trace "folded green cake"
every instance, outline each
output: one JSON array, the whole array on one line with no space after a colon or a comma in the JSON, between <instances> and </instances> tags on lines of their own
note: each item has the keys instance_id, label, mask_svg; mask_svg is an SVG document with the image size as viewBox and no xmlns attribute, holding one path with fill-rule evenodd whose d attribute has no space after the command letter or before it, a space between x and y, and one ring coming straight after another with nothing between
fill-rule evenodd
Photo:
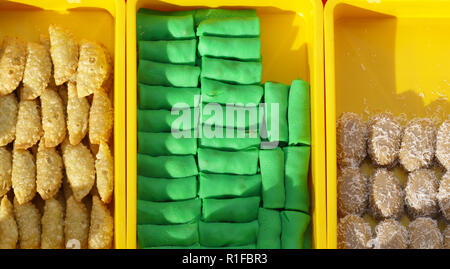
<instances>
[{"instance_id":1,"label":"folded green cake","mask_svg":"<svg viewBox=\"0 0 450 269\"><path fill-rule=\"evenodd\" d=\"M155 157L148 155L138 153L137 158L137 171L138 175L149 177L162 178L177 178L193 176L198 175L198 171L197 166L195 159L193 155L177 156L161 156Z\"/></svg>"},{"instance_id":2,"label":"folded green cake","mask_svg":"<svg viewBox=\"0 0 450 269\"><path fill-rule=\"evenodd\" d=\"M304 243L304 236L310 222L310 216L302 212L292 211L281 211L281 222L282 226L281 239L281 249L303 249Z\"/></svg>"},{"instance_id":3,"label":"folded green cake","mask_svg":"<svg viewBox=\"0 0 450 269\"><path fill-rule=\"evenodd\" d=\"M194 244L198 243L199 239L198 232L198 222L186 224L168 225L153 225L149 224L137 226L138 239L138 243L140 248L146 248L166 246L173 246L188 247Z\"/></svg>"},{"instance_id":4,"label":"folded green cake","mask_svg":"<svg viewBox=\"0 0 450 269\"><path fill-rule=\"evenodd\" d=\"M269 82L264 83L264 95L266 107L265 106L266 116L265 115L266 120L268 133L268 140L272 142L277 141L288 142L288 118L287 120L288 102L289 86L281 83ZM296 117L295 116L294 121L296 121L302 116L300 115ZM275 110L278 105L278 111Z\"/></svg>"},{"instance_id":5,"label":"folded green cake","mask_svg":"<svg viewBox=\"0 0 450 269\"><path fill-rule=\"evenodd\" d=\"M237 84L258 84L261 82L262 70L262 63L259 61L249 62L245 62L233 60L221 59L206 57L202 57L201 67L201 78L207 78Z\"/></svg>"},{"instance_id":6,"label":"folded green cake","mask_svg":"<svg viewBox=\"0 0 450 269\"><path fill-rule=\"evenodd\" d=\"M290 88L289 93L288 117L289 131L289 145L297 145L299 144L310 145L310 106L309 85L307 82L298 79L293 81Z\"/></svg>"},{"instance_id":7,"label":"folded green cake","mask_svg":"<svg viewBox=\"0 0 450 269\"><path fill-rule=\"evenodd\" d=\"M193 107L198 106L200 99L200 88L182 88L159 86L149 85L138 83L138 91L139 95L138 100L138 107L142 109L155 109L153 110L162 109L170 110L173 108L180 108Z\"/></svg>"},{"instance_id":8,"label":"folded green cake","mask_svg":"<svg viewBox=\"0 0 450 269\"><path fill-rule=\"evenodd\" d=\"M143 60L147 60L166 63L194 65L196 56L197 42L195 38L190 40L167 40L145 41L139 41L138 44L139 55L139 59Z\"/></svg>"},{"instance_id":9,"label":"folded green cake","mask_svg":"<svg viewBox=\"0 0 450 269\"><path fill-rule=\"evenodd\" d=\"M170 86L175 87L197 87L200 73L200 67L197 66L162 63L151 61L144 60L140 60L138 68L138 82L150 85Z\"/></svg>"},{"instance_id":10,"label":"folded green cake","mask_svg":"<svg viewBox=\"0 0 450 269\"><path fill-rule=\"evenodd\" d=\"M292 210L299 210L305 212L309 212L310 198L308 184L308 176L310 153L310 148L306 146L302 147L287 147L283 148L285 155L285 186L286 196L285 209Z\"/></svg>"},{"instance_id":11,"label":"folded green cake","mask_svg":"<svg viewBox=\"0 0 450 269\"><path fill-rule=\"evenodd\" d=\"M201 56L207 56L219 58L226 58L242 60L255 60L253 61L260 60L261 56L260 52L261 48L260 37L247 38L237 37L239 38L228 37L200 36L199 39L198 51Z\"/></svg>"},{"instance_id":12,"label":"folded green cake","mask_svg":"<svg viewBox=\"0 0 450 269\"><path fill-rule=\"evenodd\" d=\"M153 202L147 201L137 200L137 224L157 224L161 225L170 224L180 224L193 222L199 219L201 212L201 200L197 198L195 199L181 201L163 202Z\"/></svg>"},{"instance_id":13,"label":"folded green cake","mask_svg":"<svg viewBox=\"0 0 450 269\"><path fill-rule=\"evenodd\" d=\"M203 199L202 214L202 220L206 222L248 222L257 219L260 200L260 196L254 196L252 197L233 198L225 199Z\"/></svg>"},{"instance_id":14,"label":"folded green cake","mask_svg":"<svg viewBox=\"0 0 450 269\"><path fill-rule=\"evenodd\" d=\"M218 81L205 78L201 78L201 87L202 103L216 103L225 105L228 104L235 104L247 105L251 104L256 105L260 103L263 95L263 90L262 86L258 85L237 85L225 83Z\"/></svg>"},{"instance_id":15,"label":"folded green cake","mask_svg":"<svg viewBox=\"0 0 450 269\"><path fill-rule=\"evenodd\" d=\"M279 208L277 209L284 208L285 204L285 181L284 176L285 162L284 153L281 148L277 148L273 149L259 150L259 159L261 172L262 182L262 196L263 204L264 208L273 208L271 209Z\"/></svg>"},{"instance_id":16,"label":"folded green cake","mask_svg":"<svg viewBox=\"0 0 450 269\"><path fill-rule=\"evenodd\" d=\"M200 171L205 172L227 174L252 175L257 173L258 169L258 149L251 149L243 151L231 152L212 149L198 148L198 163Z\"/></svg>"},{"instance_id":17,"label":"folded green cake","mask_svg":"<svg viewBox=\"0 0 450 269\"><path fill-rule=\"evenodd\" d=\"M199 223L199 240L201 245L207 247L215 247L238 246L243 246L253 244L255 244L257 239L259 225L257 220L245 223L235 223L217 222L209 223L201 221Z\"/></svg>"},{"instance_id":18,"label":"folded green cake","mask_svg":"<svg viewBox=\"0 0 450 269\"><path fill-rule=\"evenodd\" d=\"M221 105L216 103L202 103L202 114L201 123L207 126L232 128L245 129L249 128L255 132L257 131L258 127L262 121L262 115L260 107L256 105L252 106ZM209 130L204 125L203 130Z\"/></svg>"},{"instance_id":19,"label":"folded green cake","mask_svg":"<svg viewBox=\"0 0 450 269\"><path fill-rule=\"evenodd\" d=\"M187 39L191 39L195 37L193 16L189 14L182 16L172 16L152 14L147 14L143 12L138 12L136 16L136 21L137 25L136 32L138 40L164 40Z\"/></svg>"},{"instance_id":20,"label":"folded green cake","mask_svg":"<svg viewBox=\"0 0 450 269\"><path fill-rule=\"evenodd\" d=\"M257 242L257 249L281 249L281 219L280 212L276 210L267 209L263 208L259 208L258 214L259 230Z\"/></svg>"},{"instance_id":21,"label":"folded green cake","mask_svg":"<svg viewBox=\"0 0 450 269\"><path fill-rule=\"evenodd\" d=\"M138 152L154 156L171 155L195 155L197 151L197 138L194 137L190 138L177 138L171 133L158 133L138 132Z\"/></svg>"},{"instance_id":22,"label":"folded green cake","mask_svg":"<svg viewBox=\"0 0 450 269\"><path fill-rule=\"evenodd\" d=\"M243 197L247 197L260 195L261 189L261 174L251 175L234 175L216 174L212 174L200 172L199 175L199 189L198 194L200 198L222 198Z\"/></svg>"},{"instance_id":23,"label":"folded green cake","mask_svg":"<svg viewBox=\"0 0 450 269\"><path fill-rule=\"evenodd\" d=\"M257 17L256 10L252 9L241 9L237 10L225 9L198 9L194 14L194 21L196 26L201 22L207 19L217 18L215 19L224 18L245 17Z\"/></svg>"},{"instance_id":24,"label":"folded green cake","mask_svg":"<svg viewBox=\"0 0 450 269\"><path fill-rule=\"evenodd\" d=\"M208 36L241 37L256 37L260 35L260 27L259 18L255 16L256 17L243 17L221 18L213 18L204 20L200 22L197 28L196 36Z\"/></svg>"},{"instance_id":25,"label":"folded green cake","mask_svg":"<svg viewBox=\"0 0 450 269\"><path fill-rule=\"evenodd\" d=\"M152 178L139 175L137 177L137 196L138 200L158 202L172 201L192 199L197 196L197 189L198 185L196 176L192 176L183 178L173 178L169 179L165 178Z\"/></svg>"},{"instance_id":26,"label":"folded green cake","mask_svg":"<svg viewBox=\"0 0 450 269\"><path fill-rule=\"evenodd\" d=\"M197 114L194 109L186 109L173 111L167 110L148 110L138 109L137 113L138 127L138 131L147 132L169 132L173 130L176 131L182 131L187 130L196 129L198 120L196 118Z\"/></svg>"},{"instance_id":27,"label":"folded green cake","mask_svg":"<svg viewBox=\"0 0 450 269\"><path fill-rule=\"evenodd\" d=\"M261 139L257 129L254 133L250 130L230 128L224 128L220 127L212 128L209 126L202 126L203 130L202 136L199 140L199 146L209 148L219 149L232 151L239 150L243 150L253 148L260 148ZM205 130L210 130L211 128L214 136L210 137L205 135Z\"/></svg>"}]
</instances>

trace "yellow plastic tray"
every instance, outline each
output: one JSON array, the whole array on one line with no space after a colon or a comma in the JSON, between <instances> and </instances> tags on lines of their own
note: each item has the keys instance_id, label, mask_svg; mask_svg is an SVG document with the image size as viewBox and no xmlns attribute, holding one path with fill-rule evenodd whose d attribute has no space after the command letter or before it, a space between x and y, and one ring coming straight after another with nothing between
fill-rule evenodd
<instances>
[{"instance_id":1,"label":"yellow plastic tray","mask_svg":"<svg viewBox=\"0 0 450 269\"><path fill-rule=\"evenodd\" d=\"M312 196L313 248L326 248L325 151L324 122L323 31L323 10L322 3L318 0L240 0L219 0L215 1L201 0L132 0L127 2L127 248L136 248L136 181L137 133L136 112L137 108L136 71L137 62L136 55L136 13L139 8L148 8L165 11L193 9L198 8L255 8L260 18L261 29L263 72L262 77L263 81L271 80L290 84L293 79L301 78L311 83L311 128L312 136L311 147L312 153L310 175L310 181Z\"/></svg>"},{"instance_id":2,"label":"yellow plastic tray","mask_svg":"<svg viewBox=\"0 0 450 269\"><path fill-rule=\"evenodd\" d=\"M115 233L114 247L119 248L125 248L126 224L125 218L126 214L126 206L125 161L125 42L125 4L123 0L74 0L70 1L52 0L13 0L9 1L0 1L0 40L6 35L15 36L27 41L39 41L39 34L48 34L48 27L52 22L70 29L78 38L84 38L98 41L103 43L114 57L115 66L114 71L115 75L114 90L114 138L115 176L114 205Z\"/></svg>"},{"instance_id":3,"label":"yellow plastic tray","mask_svg":"<svg viewBox=\"0 0 450 269\"><path fill-rule=\"evenodd\" d=\"M396 115L403 116L404 120L426 116L442 122L450 112L450 105L447 98L450 94L450 28L450 2L435 0L331 0L326 3L324 15L325 43L326 111L327 184L327 240L329 248L336 248L337 205L336 198L336 118L343 112L349 111L359 113L366 120L371 114L382 111L390 111Z\"/></svg>"}]
</instances>

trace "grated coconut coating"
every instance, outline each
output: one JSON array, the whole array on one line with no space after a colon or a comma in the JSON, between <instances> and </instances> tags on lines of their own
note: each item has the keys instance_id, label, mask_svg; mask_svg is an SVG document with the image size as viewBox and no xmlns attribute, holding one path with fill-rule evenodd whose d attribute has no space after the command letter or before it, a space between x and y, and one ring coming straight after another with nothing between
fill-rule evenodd
<instances>
[{"instance_id":1,"label":"grated coconut coating","mask_svg":"<svg viewBox=\"0 0 450 269\"><path fill-rule=\"evenodd\" d=\"M440 164L448 170L450 170L450 120L446 120L448 121L443 122L438 130L437 134L436 149L436 156Z\"/></svg>"},{"instance_id":2,"label":"grated coconut coating","mask_svg":"<svg viewBox=\"0 0 450 269\"><path fill-rule=\"evenodd\" d=\"M387 219L378 223L375 229L375 237L371 240L375 250L376 249L407 249L409 244L409 234L406 228L400 223L394 219Z\"/></svg>"},{"instance_id":3,"label":"grated coconut coating","mask_svg":"<svg viewBox=\"0 0 450 269\"><path fill-rule=\"evenodd\" d=\"M368 153L374 163L381 166L388 166L393 164L397 159L400 148L402 136L402 128L400 124L391 113L381 113L371 118L369 123L368 140Z\"/></svg>"},{"instance_id":4,"label":"grated coconut coating","mask_svg":"<svg viewBox=\"0 0 450 269\"><path fill-rule=\"evenodd\" d=\"M340 169L337 180L338 213L342 217L351 214L360 215L364 213L367 207L368 203L368 188L367 181L361 173L359 168L347 167Z\"/></svg>"},{"instance_id":5,"label":"grated coconut coating","mask_svg":"<svg viewBox=\"0 0 450 269\"><path fill-rule=\"evenodd\" d=\"M450 171L447 171L442 177L440 181L439 191L438 192L437 196L440 209L444 217L450 222Z\"/></svg>"},{"instance_id":6,"label":"grated coconut coating","mask_svg":"<svg viewBox=\"0 0 450 269\"><path fill-rule=\"evenodd\" d=\"M368 249L372 247L370 242L372 235L371 228L367 222L359 216L355 215L348 215L340 219L337 228L338 249Z\"/></svg>"},{"instance_id":7,"label":"grated coconut coating","mask_svg":"<svg viewBox=\"0 0 450 269\"><path fill-rule=\"evenodd\" d=\"M430 166L435 154L436 136L436 129L430 119L421 119L417 118L410 121L405 128L400 150L399 157L400 162L407 171L409 172Z\"/></svg>"},{"instance_id":8,"label":"grated coconut coating","mask_svg":"<svg viewBox=\"0 0 450 269\"><path fill-rule=\"evenodd\" d=\"M375 171L371 178L370 185L370 198L369 200L371 212L375 219L380 219L393 218L398 219L402 215L404 207L404 193L402 189L401 185L397 178L394 176L393 172L388 170L384 168L380 168Z\"/></svg>"},{"instance_id":9,"label":"grated coconut coating","mask_svg":"<svg viewBox=\"0 0 450 269\"><path fill-rule=\"evenodd\" d=\"M405 202L407 206L407 211L410 216L414 218L419 217L423 217L428 216L432 217L437 215L439 209L438 208L437 193L438 195L439 182L437 177L433 171L428 169L420 169L413 172L409 173L405 189Z\"/></svg>"},{"instance_id":10,"label":"grated coconut coating","mask_svg":"<svg viewBox=\"0 0 450 269\"><path fill-rule=\"evenodd\" d=\"M439 249L443 247L443 238L441 233L438 227L436 220L426 217L420 217L412 221L409 225L410 239L410 249Z\"/></svg>"},{"instance_id":11,"label":"grated coconut coating","mask_svg":"<svg viewBox=\"0 0 450 269\"><path fill-rule=\"evenodd\" d=\"M350 166L357 167L363 161L367 154L367 126L357 114L349 112L346 112L341 114L336 124L337 132L336 131L337 153L338 164L342 167Z\"/></svg>"}]
</instances>

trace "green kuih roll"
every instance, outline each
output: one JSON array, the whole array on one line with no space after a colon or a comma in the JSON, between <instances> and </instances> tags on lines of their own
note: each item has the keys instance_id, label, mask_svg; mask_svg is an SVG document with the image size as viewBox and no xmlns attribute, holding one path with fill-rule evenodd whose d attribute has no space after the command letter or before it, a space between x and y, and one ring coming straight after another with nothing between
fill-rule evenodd
<instances>
[{"instance_id":1,"label":"green kuih roll","mask_svg":"<svg viewBox=\"0 0 450 269\"><path fill-rule=\"evenodd\" d=\"M202 57L201 78L207 78L237 84L258 84L261 82L262 70L262 64L260 61L250 62L245 62L233 60L221 59L206 57Z\"/></svg>"},{"instance_id":2,"label":"green kuih roll","mask_svg":"<svg viewBox=\"0 0 450 269\"><path fill-rule=\"evenodd\" d=\"M175 155L195 155L197 151L197 138L194 137L190 138L177 138L171 133L156 133L138 132L138 152L154 156Z\"/></svg>"},{"instance_id":3,"label":"green kuih roll","mask_svg":"<svg viewBox=\"0 0 450 269\"><path fill-rule=\"evenodd\" d=\"M258 210L260 202L260 196L254 196L252 197L235 198L225 199L203 199L202 216L202 220L208 222L248 222L257 219L258 215Z\"/></svg>"},{"instance_id":4,"label":"green kuih roll","mask_svg":"<svg viewBox=\"0 0 450 269\"><path fill-rule=\"evenodd\" d=\"M215 103L202 103L202 114L201 123L207 126L222 128L228 128L247 129L249 128L254 131L257 131L259 125L261 125L262 119L262 114L260 111L260 107L256 105L254 106L246 106L222 105ZM207 130L204 125L203 130Z\"/></svg>"},{"instance_id":5,"label":"green kuih roll","mask_svg":"<svg viewBox=\"0 0 450 269\"><path fill-rule=\"evenodd\" d=\"M198 185L196 176L192 176L190 177L173 179L159 178L153 178L137 175L137 199L145 201L161 202L183 200L192 199L197 196L197 187Z\"/></svg>"},{"instance_id":6,"label":"green kuih roll","mask_svg":"<svg viewBox=\"0 0 450 269\"><path fill-rule=\"evenodd\" d=\"M283 148L285 155L285 186L286 196L285 209L290 210L299 210L305 212L309 212L310 198L308 184L308 174L310 154L310 148L305 146L306 147L287 147Z\"/></svg>"},{"instance_id":7,"label":"green kuih roll","mask_svg":"<svg viewBox=\"0 0 450 269\"><path fill-rule=\"evenodd\" d=\"M223 9L197 9L194 15L194 21L196 26L198 26L200 22L201 22L207 19L217 18L224 18L245 17L256 17L257 15L256 10L252 9L241 9L237 10Z\"/></svg>"},{"instance_id":8,"label":"green kuih roll","mask_svg":"<svg viewBox=\"0 0 450 269\"><path fill-rule=\"evenodd\" d=\"M199 175L199 189L198 194L200 198L222 198L245 197L260 195L261 189L261 175L259 174L247 176L245 175L235 175L215 174L211 174L200 172Z\"/></svg>"},{"instance_id":9,"label":"green kuih roll","mask_svg":"<svg viewBox=\"0 0 450 269\"><path fill-rule=\"evenodd\" d=\"M205 78L201 78L201 88L202 102L207 103L216 103L224 105L229 104L237 104L239 103L245 105L251 104L256 105L260 103L263 95L263 90L262 86L258 85L237 85L225 83L218 81Z\"/></svg>"},{"instance_id":10,"label":"green kuih roll","mask_svg":"<svg viewBox=\"0 0 450 269\"><path fill-rule=\"evenodd\" d=\"M147 41L138 41L139 55L139 59L166 63L194 65L196 56L197 42L195 38L190 40L169 40Z\"/></svg>"},{"instance_id":11,"label":"green kuih roll","mask_svg":"<svg viewBox=\"0 0 450 269\"><path fill-rule=\"evenodd\" d=\"M224 174L252 175L257 173L258 169L258 149L248 149L250 150L232 152L216 150L214 149L198 148L198 162L200 171L205 172Z\"/></svg>"},{"instance_id":12,"label":"green kuih roll","mask_svg":"<svg viewBox=\"0 0 450 269\"><path fill-rule=\"evenodd\" d=\"M200 67L197 66L162 63L151 61L144 60L140 60L138 68L138 82L143 83L149 85L156 85L176 87L197 87L200 73Z\"/></svg>"},{"instance_id":13,"label":"green kuih roll","mask_svg":"<svg viewBox=\"0 0 450 269\"><path fill-rule=\"evenodd\" d=\"M155 86L138 83L138 88L139 98L138 100L139 108L144 109L155 109L153 110L162 109L171 110L173 107L176 108L194 107L199 105L200 95L200 88L182 88L159 86Z\"/></svg>"},{"instance_id":14,"label":"green kuih roll","mask_svg":"<svg viewBox=\"0 0 450 269\"><path fill-rule=\"evenodd\" d=\"M201 212L201 200L197 198L189 200L166 202L153 202L147 201L137 200L137 224L156 224L160 225L173 224L179 224L190 223L196 221L200 218Z\"/></svg>"},{"instance_id":15,"label":"green kuih roll","mask_svg":"<svg viewBox=\"0 0 450 269\"><path fill-rule=\"evenodd\" d=\"M262 183L262 192L263 208L278 209L284 208L285 204L285 181L284 176L285 162L284 151L280 148L274 148L276 149L259 150L259 159L261 171Z\"/></svg>"},{"instance_id":16,"label":"green kuih roll","mask_svg":"<svg viewBox=\"0 0 450 269\"><path fill-rule=\"evenodd\" d=\"M310 216L302 212L292 211L281 211L281 223L282 227L281 236L281 249L303 249L304 243L304 235L310 222Z\"/></svg>"},{"instance_id":17,"label":"green kuih roll","mask_svg":"<svg viewBox=\"0 0 450 269\"><path fill-rule=\"evenodd\" d=\"M138 109L137 113L138 127L138 131L145 132L167 132L176 131L180 132L188 130L197 129L197 125L198 121L196 117L195 109L189 109L177 110L172 113L170 110L146 110Z\"/></svg>"},{"instance_id":18,"label":"green kuih roll","mask_svg":"<svg viewBox=\"0 0 450 269\"><path fill-rule=\"evenodd\" d=\"M218 222L210 223L199 221L199 240L201 245L207 247L216 247L239 246L244 246L246 245L255 244L257 239L259 225L257 220L245 223L234 223Z\"/></svg>"},{"instance_id":19,"label":"green kuih roll","mask_svg":"<svg viewBox=\"0 0 450 269\"><path fill-rule=\"evenodd\" d=\"M259 230L257 242L257 249L281 249L281 219L280 212L276 210L267 209L263 208L259 208L258 217L259 226Z\"/></svg>"},{"instance_id":20,"label":"green kuih roll","mask_svg":"<svg viewBox=\"0 0 450 269\"><path fill-rule=\"evenodd\" d=\"M177 178L193 176L198 175L198 171L197 166L195 159L193 155L177 156L161 156L155 157L148 155L138 153L137 158L137 169L138 175L149 177L160 178Z\"/></svg>"},{"instance_id":21,"label":"green kuih roll","mask_svg":"<svg viewBox=\"0 0 450 269\"><path fill-rule=\"evenodd\" d=\"M279 141L284 142L288 142L288 121L287 117L288 109L288 102L289 86L281 83L269 82L264 83L264 95L266 107L266 119L268 134L268 140L271 142ZM278 103L278 117L272 107L272 106L276 107ZM293 119L297 122L298 116Z\"/></svg>"},{"instance_id":22,"label":"green kuih roll","mask_svg":"<svg viewBox=\"0 0 450 269\"><path fill-rule=\"evenodd\" d=\"M217 18L207 19L199 23L197 30L197 36L207 36L240 37L258 37L260 34L260 25L258 17L236 17L232 18Z\"/></svg>"},{"instance_id":23,"label":"green kuih roll","mask_svg":"<svg viewBox=\"0 0 450 269\"><path fill-rule=\"evenodd\" d=\"M255 137L251 136L250 135L248 130L240 129L233 129L234 136L229 138L225 137L226 131L222 131L228 129L232 128L224 128L216 127L220 133L224 133L221 137L217 137L208 138L203 135L199 140L199 146L209 148L219 149L233 151L250 149L251 148L259 148L261 143L261 139L259 135ZM237 137L237 132L241 131L244 132L244 137Z\"/></svg>"},{"instance_id":24,"label":"green kuih roll","mask_svg":"<svg viewBox=\"0 0 450 269\"><path fill-rule=\"evenodd\" d=\"M200 36L199 39L198 51L201 56L207 56L221 58L226 58L242 60L261 60L261 46L259 37L248 38L244 38L238 37L238 38L206 36Z\"/></svg>"},{"instance_id":25,"label":"green kuih roll","mask_svg":"<svg viewBox=\"0 0 450 269\"><path fill-rule=\"evenodd\" d=\"M137 37L138 40L166 40L187 39L191 39L195 37L193 15L175 16L169 16L153 14L146 14L139 11L136 16L137 28L136 27Z\"/></svg>"},{"instance_id":26,"label":"green kuih roll","mask_svg":"<svg viewBox=\"0 0 450 269\"><path fill-rule=\"evenodd\" d=\"M303 249L310 249L312 248L311 233L311 223L310 223L304 234L303 241Z\"/></svg>"},{"instance_id":27,"label":"green kuih roll","mask_svg":"<svg viewBox=\"0 0 450 269\"><path fill-rule=\"evenodd\" d=\"M178 246L189 247L194 244L198 243L199 239L198 232L198 224L196 221L195 223L172 225L153 225L149 224L143 225L137 225L138 244L140 248L144 248L166 246Z\"/></svg>"},{"instance_id":28,"label":"green kuih roll","mask_svg":"<svg viewBox=\"0 0 450 269\"><path fill-rule=\"evenodd\" d=\"M294 80L291 85L289 92L288 116L289 134L289 145L297 145L299 144L310 145L310 105L309 84L302 80Z\"/></svg>"}]
</instances>

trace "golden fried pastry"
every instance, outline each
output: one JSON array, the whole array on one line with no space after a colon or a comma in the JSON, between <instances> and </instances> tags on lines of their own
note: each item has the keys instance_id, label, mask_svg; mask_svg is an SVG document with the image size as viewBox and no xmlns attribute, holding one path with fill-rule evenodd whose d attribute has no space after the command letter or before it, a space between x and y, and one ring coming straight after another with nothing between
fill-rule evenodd
<instances>
[{"instance_id":1,"label":"golden fried pastry","mask_svg":"<svg viewBox=\"0 0 450 269\"><path fill-rule=\"evenodd\" d=\"M62 204L58 200L54 198L50 198L45 201L44 212L41 221L42 225L41 246L42 249L64 249L64 208Z\"/></svg>"},{"instance_id":2,"label":"golden fried pastry","mask_svg":"<svg viewBox=\"0 0 450 269\"><path fill-rule=\"evenodd\" d=\"M39 249L40 247L41 225L40 220L41 218L40 213L36 206L30 201L22 204L18 203L17 199L14 199L14 207L15 219L16 219L19 232L19 245L21 249Z\"/></svg>"},{"instance_id":3,"label":"golden fried pastry","mask_svg":"<svg viewBox=\"0 0 450 269\"><path fill-rule=\"evenodd\" d=\"M72 145L75 145L81 142L82 139L84 138L88 131L88 127L89 115L90 106L88 100L84 97L79 98L77 94L76 84L69 81L67 89L68 96L67 113L67 127L69 136L69 140Z\"/></svg>"},{"instance_id":4,"label":"golden fried pastry","mask_svg":"<svg viewBox=\"0 0 450 269\"><path fill-rule=\"evenodd\" d=\"M113 219L108 209L104 203L100 200L98 196L92 195L92 200L91 223L89 233L88 247L91 249L107 249L111 248L113 239L113 230L114 224Z\"/></svg>"},{"instance_id":5,"label":"golden fried pastry","mask_svg":"<svg viewBox=\"0 0 450 269\"><path fill-rule=\"evenodd\" d=\"M76 73L78 65L79 51L78 43L74 36L67 30L55 25L49 25L50 47L50 52L53 63L54 69L54 78L56 85L60 85L70 80Z\"/></svg>"},{"instance_id":6,"label":"golden fried pastry","mask_svg":"<svg viewBox=\"0 0 450 269\"><path fill-rule=\"evenodd\" d=\"M0 197L4 196L11 188L12 184L11 180L12 164L12 155L10 151L5 147L0 147Z\"/></svg>"},{"instance_id":7,"label":"golden fried pastry","mask_svg":"<svg viewBox=\"0 0 450 269\"><path fill-rule=\"evenodd\" d=\"M4 146L12 142L15 138L17 117L18 111L18 102L16 97L14 93L11 94L0 96L0 111L3 113L0 113L0 146Z\"/></svg>"},{"instance_id":8,"label":"golden fried pastry","mask_svg":"<svg viewBox=\"0 0 450 269\"><path fill-rule=\"evenodd\" d=\"M66 135L66 131L65 110L63 102L56 90L48 88L44 91L41 96L42 122L43 133L44 131L43 137L46 147L55 147L61 143L64 139Z\"/></svg>"},{"instance_id":9,"label":"golden fried pastry","mask_svg":"<svg viewBox=\"0 0 450 269\"><path fill-rule=\"evenodd\" d=\"M18 241L19 235L17 224L15 220L14 213L14 209L12 204L6 195L1 199L0 210L0 249L15 249Z\"/></svg>"},{"instance_id":10,"label":"golden fried pastry","mask_svg":"<svg viewBox=\"0 0 450 269\"><path fill-rule=\"evenodd\" d=\"M113 126L113 109L112 104L107 94L101 90L97 90L94 95L89 114L89 139L92 144L99 144L101 141L108 142L112 132Z\"/></svg>"},{"instance_id":11,"label":"golden fried pastry","mask_svg":"<svg viewBox=\"0 0 450 269\"><path fill-rule=\"evenodd\" d=\"M42 93L47 87L49 83L52 72L52 64L49 52L44 45L38 43L30 42L27 45L27 58L23 78L23 86L20 92L20 100L31 100L39 97Z\"/></svg>"},{"instance_id":12,"label":"golden fried pastry","mask_svg":"<svg viewBox=\"0 0 450 269\"><path fill-rule=\"evenodd\" d=\"M38 151L36 157L36 183L37 191L44 201L54 196L58 192L62 182L63 174L63 162L62 158L56 148L46 148L42 140L39 144Z\"/></svg>"},{"instance_id":13,"label":"golden fried pastry","mask_svg":"<svg viewBox=\"0 0 450 269\"><path fill-rule=\"evenodd\" d=\"M96 174L96 183L97 189L102 201L105 203L109 203L112 197L114 185L114 164L112 155L108 145L104 142L100 142L99 150L96 156L95 164Z\"/></svg>"},{"instance_id":14,"label":"golden fried pastry","mask_svg":"<svg viewBox=\"0 0 450 269\"><path fill-rule=\"evenodd\" d=\"M23 149L27 149L31 147L37 143L40 139L42 135L41 113L38 101L35 98L34 100L24 101L19 101L19 106L16 127L16 137L14 145L16 148Z\"/></svg>"},{"instance_id":15,"label":"golden fried pastry","mask_svg":"<svg viewBox=\"0 0 450 269\"><path fill-rule=\"evenodd\" d=\"M18 87L20 82L22 81L25 67L27 53L25 44L17 38L13 37L5 37L3 41L2 47L0 50L0 95L6 95L14 91Z\"/></svg>"},{"instance_id":16,"label":"golden fried pastry","mask_svg":"<svg viewBox=\"0 0 450 269\"><path fill-rule=\"evenodd\" d=\"M14 148L13 151L12 174L11 178L13 190L16 198L19 204L23 204L28 202L32 200L36 193L36 171L35 160L32 154L27 150Z\"/></svg>"}]
</instances>

